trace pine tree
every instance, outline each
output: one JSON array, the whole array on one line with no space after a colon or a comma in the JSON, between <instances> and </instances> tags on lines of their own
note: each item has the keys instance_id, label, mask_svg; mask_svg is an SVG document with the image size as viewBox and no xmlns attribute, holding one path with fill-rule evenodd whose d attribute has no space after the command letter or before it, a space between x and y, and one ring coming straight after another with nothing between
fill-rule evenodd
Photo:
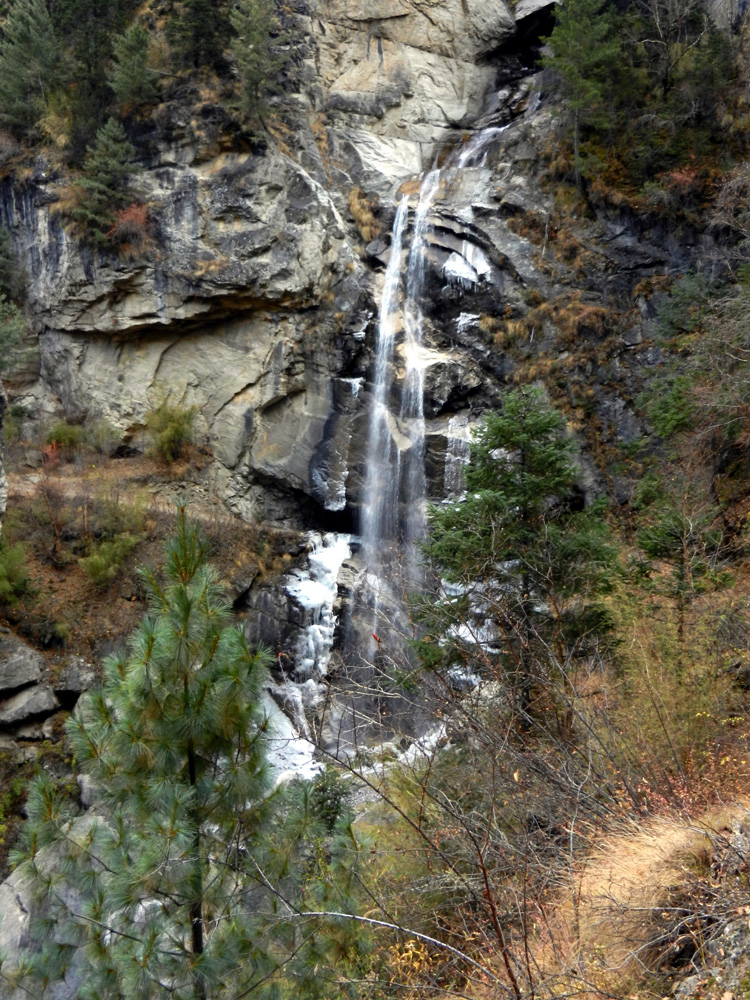
<instances>
[{"instance_id":1,"label":"pine tree","mask_svg":"<svg viewBox=\"0 0 750 1000\"><path fill-rule=\"evenodd\" d=\"M567 107L572 114L575 170L579 182L582 163L580 151L580 134L582 126L592 123L602 124L608 114L608 98L616 79L615 70L620 61L621 42L615 9L605 0L568 0L557 7L555 27L547 40L553 54L544 58L544 65L553 70L562 83Z\"/></svg>"},{"instance_id":2,"label":"pine tree","mask_svg":"<svg viewBox=\"0 0 750 1000\"><path fill-rule=\"evenodd\" d=\"M139 22L133 22L124 33L116 37L113 42L114 60L109 76L109 81L121 109L136 108L152 104L157 100L158 90L156 78L148 65L150 39L147 31Z\"/></svg>"},{"instance_id":3,"label":"pine tree","mask_svg":"<svg viewBox=\"0 0 750 1000\"><path fill-rule=\"evenodd\" d=\"M532 685L539 664L553 656L562 663L602 620L594 599L607 589L612 575L614 558L600 504L584 508L576 488L578 471L572 459L574 444L564 437L564 417L547 404L540 390L525 388L507 395L501 411L490 414L473 443L466 473L466 497L430 510L430 533L425 551L445 584L436 598L417 609L432 638L418 642L418 648L427 663L463 661L489 647L502 649L501 657L517 693L522 719L529 715ZM481 610L482 623L476 630L472 624L472 606ZM487 637L488 625L498 633L491 639Z\"/></svg>"},{"instance_id":4,"label":"pine tree","mask_svg":"<svg viewBox=\"0 0 750 1000\"><path fill-rule=\"evenodd\" d=\"M239 0L238 5L231 11L230 18L234 34L230 46L237 63L241 82L240 103L245 110L256 116L262 116L264 109L264 95L275 88L274 77L283 66L284 60L271 45L270 32L277 27L274 11L273 0Z\"/></svg>"},{"instance_id":5,"label":"pine tree","mask_svg":"<svg viewBox=\"0 0 750 1000\"><path fill-rule=\"evenodd\" d=\"M40 119L46 109L49 93L56 83L59 65L59 45L44 0L15 0L4 27L3 39L0 45L0 120L21 135L28 134Z\"/></svg>"},{"instance_id":6,"label":"pine tree","mask_svg":"<svg viewBox=\"0 0 750 1000\"><path fill-rule=\"evenodd\" d=\"M659 566L648 564L639 566L640 572L653 576L651 587L674 602L676 614L676 632L680 660L685 652L686 619L689 607L696 595L721 583L722 575L718 569L724 541L719 510L707 494L698 477L692 483L688 472L683 482L673 480L667 484L652 487L656 495L652 504L645 506L641 513L644 522L638 534L639 544L648 558L657 562Z\"/></svg>"},{"instance_id":7,"label":"pine tree","mask_svg":"<svg viewBox=\"0 0 750 1000\"><path fill-rule=\"evenodd\" d=\"M108 70L113 53L112 44L114 36L123 31L137 5L135 0L119 0L115 3L110 0L55 0L51 13L58 35L66 50L66 94L70 108L69 149L73 159L78 163L85 155L86 149L106 120L111 110L112 92L108 79Z\"/></svg>"},{"instance_id":8,"label":"pine tree","mask_svg":"<svg viewBox=\"0 0 750 1000\"><path fill-rule=\"evenodd\" d=\"M106 231L113 225L117 211L127 203L128 197L124 189L124 180L133 170L134 148L127 138L121 122L111 117L98 132L93 146L88 147L88 154L83 166L83 174L77 183L79 195L78 203L71 211L71 217L96 241L103 245L107 243Z\"/></svg>"},{"instance_id":9,"label":"pine tree","mask_svg":"<svg viewBox=\"0 0 750 1000\"><path fill-rule=\"evenodd\" d=\"M40 778L29 792L28 821L20 851L21 874L35 883L40 909L31 928L37 951L29 954L19 976L27 983L56 981L77 962L80 1000L142 1000L169 995L177 1000L239 995L262 975L264 955L253 934L253 902L247 893L264 882L253 859L269 806L264 730L259 704L268 658L264 652L251 654L218 588L215 573L206 566L204 545L180 508L178 530L168 547L164 582L151 573L142 573L152 612L130 639L129 652L106 661L104 687L87 694L65 727L79 768L94 781L100 801L97 811L70 825L62 797L49 778Z\"/></svg>"},{"instance_id":10,"label":"pine tree","mask_svg":"<svg viewBox=\"0 0 750 1000\"><path fill-rule=\"evenodd\" d=\"M220 60L227 41L229 27L224 4L218 0L184 0L182 14L174 16L169 25L168 32L179 62L198 68L205 67L212 67Z\"/></svg>"}]
</instances>

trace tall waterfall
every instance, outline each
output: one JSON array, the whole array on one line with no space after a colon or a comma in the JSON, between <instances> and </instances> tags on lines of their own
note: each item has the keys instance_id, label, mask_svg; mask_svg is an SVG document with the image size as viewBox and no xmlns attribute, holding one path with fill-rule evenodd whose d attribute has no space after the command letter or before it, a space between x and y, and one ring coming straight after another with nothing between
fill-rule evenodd
<instances>
[{"instance_id":1,"label":"tall waterfall","mask_svg":"<svg viewBox=\"0 0 750 1000\"><path fill-rule=\"evenodd\" d=\"M415 215L413 234L407 267L404 312L405 338L403 352L404 372L400 412L402 425L406 430L411 445L403 454L403 469L398 470L399 485L405 510L402 557L406 563L406 578L410 584L418 583L420 575L418 568L419 561L418 544L423 538L425 522L424 508L426 493L424 462L425 441L423 335L424 320L420 304L425 278L425 238L429 227L428 216L438 192L441 180L441 171L433 170L422 183Z\"/></svg>"},{"instance_id":2,"label":"tall waterfall","mask_svg":"<svg viewBox=\"0 0 750 1000\"><path fill-rule=\"evenodd\" d=\"M427 324L423 312L429 272L446 253L444 244L434 233L439 202L446 198L449 219L456 216L450 200L462 199L462 174L482 165L486 151L501 130L494 128L483 131L453 152L442 167L424 174L417 195L403 194L396 209L389 258L384 275L369 395L368 424L360 513L361 557L365 572L351 598L337 694L328 710L322 736L334 752L348 752L374 736L397 732L423 733L428 718L420 685L394 687L394 681L408 674L413 653L405 639L413 629L405 596L426 584L420 549L426 526L427 477L426 473L425 378L438 353L424 342ZM464 271L444 263L441 276L446 284L464 283L473 287L482 282L489 264L482 249L467 240L462 253L452 254L464 262ZM467 451L460 441L450 455L450 476L460 492L461 462ZM464 421L448 428L463 439L470 432Z\"/></svg>"},{"instance_id":3,"label":"tall waterfall","mask_svg":"<svg viewBox=\"0 0 750 1000\"><path fill-rule=\"evenodd\" d=\"M419 542L424 538L426 489L425 468L424 374L427 356L423 345L424 319L421 306L424 290L426 259L431 213L441 193L459 181L462 171L482 165L488 149L505 127L487 128L454 151L441 168L430 171L422 181L411 227L411 239L407 241L409 207L407 195L402 197L395 216L390 256L386 270L378 322L362 521L362 541L369 576L380 581L399 579L409 588L419 584ZM452 267L445 266L445 280L476 284L486 267L477 248L470 244Z\"/></svg>"},{"instance_id":4,"label":"tall waterfall","mask_svg":"<svg viewBox=\"0 0 750 1000\"><path fill-rule=\"evenodd\" d=\"M395 420L389 406L391 371L397 327L400 321L401 262L403 239L408 216L408 199L403 197L398 207L394 224L390 257L386 271L379 313L369 432L367 447L367 469L362 521L362 539L368 565L379 565L383 558L382 545L390 546L397 536L398 520L398 475L393 473L400 465L399 450L396 438Z\"/></svg>"},{"instance_id":5,"label":"tall waterfall","mask_svg":"<svg viewBox=\"0 0 750 1000\"><path fill-rule=\"evenodd\" d=\"M483 248L474 240L470 216L461 241L463 207L468 212L477 178L470 172L483 167L488 150L503 128L488 128L455 150L442 167L424 174L417 194L402 194L395 214L389 259L384 275L367 412L368 419L360 513L361 554L347 570L364 565L363 576L351 575L344 623L337 622L338 576L350 553L351 535L310 536L312 546L307 567L297 568L289 575L286 590L297 614L307 622L294 651L293 677L284 675L269 687L268 718L272 717L273 755L277 771L312 774L318 766L313 747L318 740L329 752L347 754L375 738L386 739L396 733L424 734L430 722L420 685L398 685L398 679L407 675L412 652L403 638L411 627L405 595L426 583L420 560L420 542L425 538L425 509L428 490L426 470L425 383L429 368L443 353L424 343L428 325L421 307L426 300L428 271L434 281L441 260L442 283L472 290L483 283L492 268ZM471 422L467 411L435 421L446 442L442 485L448 496L459 496L463 488L463 468L468 456ZM329 668L338 623L344 637L340 653ZM479 317L461 312L456 323L474 323ZM317 715L314 734L306 717ZM352 391L359 392L359 380L352 380ZM344 490L336 502L347 502Z\"/></svg>"}]
</instances>

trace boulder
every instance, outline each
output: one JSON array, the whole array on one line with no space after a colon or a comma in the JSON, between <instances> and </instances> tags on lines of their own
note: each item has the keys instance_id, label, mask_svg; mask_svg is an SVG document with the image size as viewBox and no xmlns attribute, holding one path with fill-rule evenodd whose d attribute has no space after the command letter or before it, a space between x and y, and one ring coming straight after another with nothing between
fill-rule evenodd
<instances>
[{"instance_id":1,"label":"boulder","mask_svg":"<svg viewBox=\"0 0 750 1000\"><path fill-rule=\"evenodd\" d=\"M7 727L16 725L36 716L47 715L53 712L59 704L50 686L46 684L38 684L24 689L7 699L0 701L0 726Z\"/></svg>"},{"instance_id":2,"label":"boulder","mask_svg":"<svg viewBox=\"0 0 750 1000\"><path fill-rule=\"evenodd\" d=\"M59 696L72 695L77 695L95 686L97 682L97 673L93 664L78 656L71 656L63 666L57 671L53 681L54 693Z\"/></svg>"},{"instance_id":3,"label":"boulder","mask_svg":"<svg viewBox=\"0 0 750 1000\"><path fill-rule=\"evenodd\" d=\"M37 683L42 679L44 660L41 654L15 637L6 629L0 629L0 694Z\"/></svg>"},{"instance_id":4,"label":"boulder","mask_svg":"<svg viewBox=\"0 0 750 1000\"><path fill-rule=\"evenodd\" d=\"M554 8L559 0L518 0L514 10L516 22L518 23L539 13Z\"/></svg>"}]
</instances>

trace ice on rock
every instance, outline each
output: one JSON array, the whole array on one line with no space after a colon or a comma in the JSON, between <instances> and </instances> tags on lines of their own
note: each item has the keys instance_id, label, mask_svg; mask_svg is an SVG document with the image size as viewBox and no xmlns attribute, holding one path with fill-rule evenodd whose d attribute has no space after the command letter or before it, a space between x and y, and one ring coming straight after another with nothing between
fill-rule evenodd
<instances>
[{"instance_id":1,"label":"ice on rock","mask_svg":"<svg viewBox=\"0 0 750 1000\"><path fill-rule=\"evenodd\" d=\"M479 323L480 315L466 312L461 312L456 320L456 333L460 335L467 332L467 330Z\"/></svg>"},{"instance_id":2,"label":"ice on rock","mask_svg":"<svg viewBox=\"0 0 750 1000\"><path fill-rule=\"evenodd\" d=\"M277 783L294 778L313 779L322 767L321 761L315 759L315 744L279 707L269 692L265 692L262 701L267 720L266 734L267 758Z\"/></svg>"},{"instance_id":3,"label":"ice on rock","mask_svg":"<svg viewBox=\"0 0 750 1000\"><path fill-rule=\"evenodd\" d=\"M450 283L456 284L468 291L472 289L491 274L492 267L485 253L475 244L464 240L461 253L453 251L443 267L443 277Z\"/></svg>"},{"instance_id":4,"label":"ice on rock","mask_svg":"<svg viewBox=\"0 0 750 1000\"><path fill-rule=\"evenodd\" d=\"M302 679L325 675L331 657L336 619L332 609L338 592L337 577L342 564L351 554L350 535L328 533L323 535L311 534L313 548L308 557L308 566L304 569L295 570L287 581L286 590L309 614L311 619L295 650L295 674Z\"/></svg>"},{"instance_id":5,"label":"ice on rock","mask_svg":"<svg viewBox=\"0 0 750 1000\"><path fill-rule=\"evenodd\" d=\"M448 422L446 437L447 443L444 472L444 492L447 499L454 500L461 497L464 487L464 479L465 469L470 457L470 439L471 431L468 414L460 413L451 417Z\"/></svg>"},{"instance_id":6,"label":"ice on rock","mask_svg":"<svg viewBox=\"0 0 750 1000\"><path fill-rule=\"evenodd\" d=\"M474 286L479 283L479 276L477 272L462 255L454 251L447 260L443 268L443 274L446 280L459 285L469 290Z\"/></svg>"}]
</instances>

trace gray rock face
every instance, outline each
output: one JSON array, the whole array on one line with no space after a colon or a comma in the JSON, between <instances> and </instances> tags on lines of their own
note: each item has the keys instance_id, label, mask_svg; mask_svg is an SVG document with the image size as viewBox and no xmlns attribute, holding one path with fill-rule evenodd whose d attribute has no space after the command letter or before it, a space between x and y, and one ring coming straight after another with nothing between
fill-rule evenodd
<instances>
[{"instance_id":1,"label":"gray rock face","mask_svg":"<svg viewBox=\"0 0 750 1000\"><path fill-rule=\"evenodd\" d=\"M44 662L43 657L39 653L5 630L0 630L0 695L28 685L41 681Z\"/></svg>"},{"instance_id":2,"label":"gray rock face","mask_svg":"<svg viewBox=\"0 0 750 1000\"><path fill-rule=\"evenodd\" d=\"M57 673L54 679L53 689L57 695L77 695L93 687L97 680L97 674L93 664L86 661L82 656L72 656Z\"/></svg>"},{"instance_id":3,"label":"gray rock face","mask_svg":"<svg viewBox=\"0 0 750 1000\"><path fill-rule=\"evenodd\" d=\"M48 684L39 684L24 689L11 697L0 701L0 726L6 727L15 725L35 716L50 714L58 707L58 701Z\"/></svg>"},{"instance_id":4,"label":"gray rock face","mask_svg":"<svg viewBox=\"0 0 750 1000\"><path fill-rule=\"evenodd\" d=\"M313 495L311 465L336 410L331 375L340 362L348 322L359 324L363 267L345 239L345 225L330 195L304 168L280 153L219 155L206 162L181 162L166 148L155 167L140 174L137 194L145 201L160 203L159 226L164 235L164 250L154 262L130 263L75 245L49 209L48 180L37 176L23 190L5 185L1 213L31 274L29 310L39 335L41 384L70 420L105 418L126 437L137 436L149 411L164 401L198 409L198 433L215 454L214 482L246 517L274 516L268 489ZM40 411L38 386L18 400L34 412ZM315 305L315 319L305 315Z\"/></svg>"},{"instance_id":5,"label":"gray rock face","mask_svg":"<svg viewBox=\"0 0 750 1000\"><path fill-rule=\"evenodd\" d=\"M504 0L428 0L422 3L417 0L319 0L314 11L313 28L317 49L317 70L309 97L317 108L321 105L333 118L334 142L343 154L348 146L353 169L368 188L382 192L419 172L438 146L477 119L496 75L493 66L480 60L515 33L515 21Z\"/></svg>"},{"instance_id":6,"label":"gray rock face","mask_svg":"<svg viewBox=\"0 0 750 1000\"><path fill-rule=\"evenodd\" d=\"M0 923L0 952L4 960L4 970L6 974L17 968L19 951L28 944L29 900L29 887L16 875L11 875L6 881L0 884L0 912L2 916ZM10 995L6 987L0 986L0 996Z\"/></svg>"},{"instance_id":7,"label":"gray rock face","mask_svg":"<svg viewBox=\"0 0 750 1000\"><path fill-rule=\"evenodd\" d=\"M316 302L341 274L346 261L343 224L327 191L298 164L278 152L220 154L206 163L175 163L169 149L152 168L138 174L131 185L134 197L159 207L159 226L167 237L168 252L155 260L135 265L110 254L103 256L73 241L49 208L51 181L39 174L22 187L6 185L2 192L2 213L13 235L17 252L32 265L30 309L35 327L70 334L106 334L120 338L139 331L185 323L266 303L303 308Z\"/></svg>"}]
</instances>

